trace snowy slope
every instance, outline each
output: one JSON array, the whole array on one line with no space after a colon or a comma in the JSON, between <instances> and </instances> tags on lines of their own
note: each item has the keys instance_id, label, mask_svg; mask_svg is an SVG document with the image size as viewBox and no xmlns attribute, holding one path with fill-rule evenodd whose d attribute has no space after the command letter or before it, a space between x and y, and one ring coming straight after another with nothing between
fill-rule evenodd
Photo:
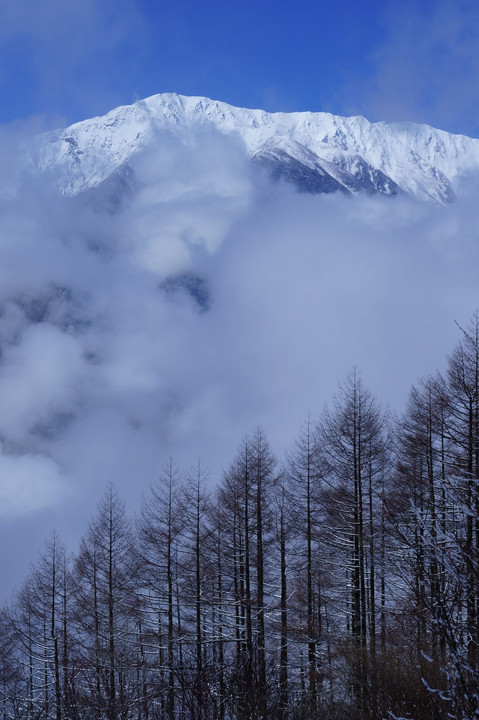
<instances>
[{"instance_id":1,"label":"snowy slope","mask_svg":"<svg viewBox=\"0 0 479 720\"><path fill-rule=\"evenodd\" d=\"M160 94L134 104L114 109L106 115L78 123L64 130L51 132L37 139L34 150L30 152L30 161L38 172L53 170L61 177L58 183L63 194L73 195L97 186L115 175L123 178L134 155L161 142L166 132L186 141L192 128L211 127L243 144L248 155L259 165L265 167L277 178L282 177L296 184L300 189L312 192L330 192L338 190L348 193L362 190L393 195L402 191L420 199L446 204L460 191L462 175L479 170L479 140L438 130L428 126L409 123L371 123L361 116L346 118L324 113L273 113L232 107L228 104L199 97L187 97L174 94Z\"/></svg>"}]
</instances>

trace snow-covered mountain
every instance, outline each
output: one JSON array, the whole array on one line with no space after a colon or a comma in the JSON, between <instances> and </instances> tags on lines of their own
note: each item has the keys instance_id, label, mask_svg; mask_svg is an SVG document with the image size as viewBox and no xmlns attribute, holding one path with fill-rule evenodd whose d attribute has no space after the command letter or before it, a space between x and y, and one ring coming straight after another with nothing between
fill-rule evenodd
<instances>
[{"instance_id":1,"label":"snow-covered mountain","mask_svg":"<svg viewBox=\"0 0 479 720\"><path fill-rule=\"evenodd\" d=\"M107 183L111 192L120 192L133 183L131 162L138 153L149 149L172 136L184 141L192 129L211 128L239 142L256 166L266 169L274 177L294 183L300 190L315 193L341 191L347 194L363 191L393 195L403 192L420 199L447 205L461 190L463 176L479 169L479 140L452 134L424 125L409 123L371 123L361 116L346 118L324 113L299 112L293 113L268 113L264 111L236 108L224 103L200 97L187 97L174 94L159 94L131 105L117 108L105 115L75 124L64 130L50 132L37 139L29 161L38 172L54 170L59 176L58 184L63 195L75 195Z\"/></svg>"}]
</instances>

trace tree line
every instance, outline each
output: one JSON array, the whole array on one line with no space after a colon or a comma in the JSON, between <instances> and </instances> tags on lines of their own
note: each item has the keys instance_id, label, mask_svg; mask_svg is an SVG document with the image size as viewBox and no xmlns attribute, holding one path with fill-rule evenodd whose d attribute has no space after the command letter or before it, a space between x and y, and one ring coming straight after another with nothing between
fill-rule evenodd
<instances>
[{"instance_id":1,"label":"tree line","mask_svg":"<svg viewBox=\"0 0 479 720\"><path fill-rule=\"evenodd\" d=\"M56 533L50 536L25 582L0 613L0 714L5 719L104 720L374 720L406 718L417 720L471 720L479 717L479 318L476 313L451 354L445 373L428 376L412 389L404 416L394 420L362 381L359 371L353 370L318 420L308 417L282 461L274 456L263 428L242 440L236 455L213 492L208 490L207 476L201 464L185 474L170 459L147 496L137 519L130 520L114 486L109 486L74 555L69 555Z\"/></svg>"}]
</instances>

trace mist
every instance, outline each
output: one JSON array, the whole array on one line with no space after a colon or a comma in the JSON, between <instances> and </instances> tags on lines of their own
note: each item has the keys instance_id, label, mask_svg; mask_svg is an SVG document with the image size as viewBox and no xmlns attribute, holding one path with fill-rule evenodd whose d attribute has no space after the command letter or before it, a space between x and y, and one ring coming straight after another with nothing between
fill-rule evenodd
<instances>
[{"instance_id":1,"label":"mist","mask_svg":"<svg viewBox=\"0 0 479 720\"><path fill-rule=\"evenodd\" d=\"M73 198L60 194L56 175L36 175L19 162L25 135L0 139L10 150L0 182L0 487L1 541L14 550L2 556L3 593L19 583L43 539L55 527L73 551L107 484L113 482L133 514L170 455L185 469L198 460L208 468L212 488L232 459L243 436L262 424L278 456L289 445L308 412L315 418L354 365L360 369L365 383L394 412L402 412L411 386L427 373L443 368L459 334L455 322L465 325L477 305L477 202L466 194L447 208L421 204L409 198L301 194L286 183L275 183L255 169L234 139L200 129L183 142L161 133L152 147L137 155L130 169L132 181L113 200L108 186ZM468 178L465 186L475 187L477 179Z\"/></svg>"}]
</instances>

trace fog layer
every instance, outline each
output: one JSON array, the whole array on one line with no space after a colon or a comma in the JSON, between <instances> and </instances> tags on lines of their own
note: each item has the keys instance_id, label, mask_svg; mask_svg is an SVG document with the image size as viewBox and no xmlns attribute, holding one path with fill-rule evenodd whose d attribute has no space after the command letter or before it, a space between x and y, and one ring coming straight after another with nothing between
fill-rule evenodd
<instances>
[{"instance_id":1,"label":"fog layer","mask_svg":"<svg viewBox=\"0 0 479 720\"><path fill-rule=\"evenodd\" d=\"M396 412L403 408L410 386L424 374L442 366L458 335L454 320L465 324L477 305L477 205L472 193L447 208L419 204L408 198L298 194L292 186L274 182L254 169L240 148L222 136L201 132L185 143L162 135L154 148L135 158L128 187L100 188L82 197L66 198L56 193L54 173L44 178L26 173L16 163L13 138L1 138L9 157L0 186L0 512L2 516L2 541L16 544L19 552L3 560L6 585L20 578L39 541L55 526L67 541L76 542L107 483L112 481L133 510L170 455L185 467L199 458L209 467L212 485L232 458L241 437L262 423L278 455L288 445L308 411L315 417L354 364L361 369L365 383Z\"/></svg>"}]
</instances>

